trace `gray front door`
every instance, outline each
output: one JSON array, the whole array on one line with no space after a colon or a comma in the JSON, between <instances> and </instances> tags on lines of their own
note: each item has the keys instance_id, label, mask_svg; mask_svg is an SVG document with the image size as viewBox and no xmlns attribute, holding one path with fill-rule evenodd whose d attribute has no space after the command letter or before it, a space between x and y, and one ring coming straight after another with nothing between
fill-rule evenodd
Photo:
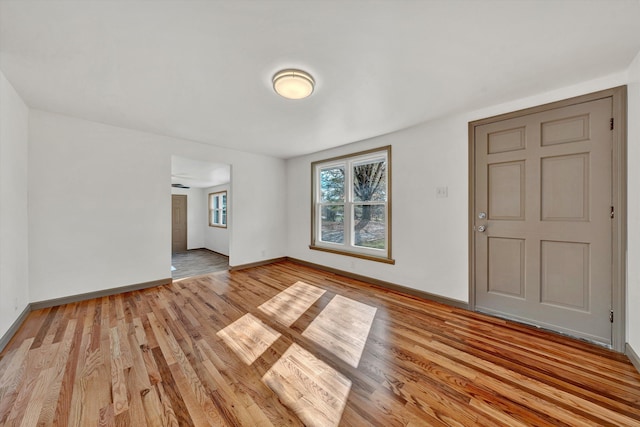
<instances>
[{"instance_id":1,"label":"gray front door","mask_svg":"<svg viewBox=\"0 0 640 427\"><path fill-rule=\"evenodd\" d=\"M610 128L612 113L612 98L605 98L480 125L474 128L475 160L474 245L475 306L478 310L530 323L607 345L612 344L612 327L609 316L612 305L612 132Z\"/></svg>"}]
</instances>

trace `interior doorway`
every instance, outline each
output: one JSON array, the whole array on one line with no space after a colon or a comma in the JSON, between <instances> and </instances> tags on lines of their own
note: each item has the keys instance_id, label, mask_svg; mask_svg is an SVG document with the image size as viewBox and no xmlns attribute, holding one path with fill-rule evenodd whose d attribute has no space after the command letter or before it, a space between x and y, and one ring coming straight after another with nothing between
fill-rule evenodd
<instances>
[{"instance_id":1,"label":"interior doorway","mask_svg":"<svg viewBox=\"0 0 640 427\"><path fill-rule=\"evenodd\" d=\"M172 251L171 270L174 279L199 275L228 268L229 250L229 244L233 223L233 212L230 208L224 211L225 224L211 224L212 209L210 205L210 193L223 193L227 195L229 207L233 202L233 195L231 185L231 165L192 159L172 155L171 162L171 189L172 201L177 196L187 201L184 209L174 207L172 202L172 236L174 235L174 221L179 219L175 216L182 214L182 219L186 219L186 245L174 246L174 237L172 237Z\"/></svg>"}]
</instances>

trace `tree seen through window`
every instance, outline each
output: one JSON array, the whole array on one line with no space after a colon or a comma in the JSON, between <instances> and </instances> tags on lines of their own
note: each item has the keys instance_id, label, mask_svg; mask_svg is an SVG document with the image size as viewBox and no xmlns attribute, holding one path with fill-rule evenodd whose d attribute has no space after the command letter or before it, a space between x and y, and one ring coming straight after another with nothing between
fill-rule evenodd
<instances>
[{"instance_id":1,"label":"tree seen through window","mask_svg":"<svg viewBox=\"0 0 640 427\"><path fill-rule=\"evenodd\" d=\"M314 206L314 243L333 249L362 252L371 254L388 249L388 175L388 149L322 162L314 163L316 193Z\"/></svg>"}]
</instances>

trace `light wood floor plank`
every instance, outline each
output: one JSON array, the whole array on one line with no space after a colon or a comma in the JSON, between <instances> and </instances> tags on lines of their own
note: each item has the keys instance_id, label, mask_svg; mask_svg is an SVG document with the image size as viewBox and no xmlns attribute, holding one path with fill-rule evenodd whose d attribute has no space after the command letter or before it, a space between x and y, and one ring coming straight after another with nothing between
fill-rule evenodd
<instances>
[{"instance_id":1,"label":"light wood floor plank","mask_svg":"<svg viewBox=\"0 0 640 427\"><path fill-rule=\"evenodd\" d=\"M290 326L320 298L326 291L322 289L299 281L294 284L259 306L260 310L285 326Z\"/></svg>"},{"instance_id":2,"label":"light wood floor plank","mask_svg":"<svg viewBox=\"0 0 640 427\"><path fill-rule=\"evenodd\" d=\"M320 345L347 363L354 367L358 366L376 311L375 307L344 297L336 295L304 331L302 335Z\"/></svg>"},{"instance_id":3,"label":"light wood floor plank","mask_svg":"<svg viewBox=\"0 0 640 427\"><path fill-rule=\"evenodd\" d=\"M0 425L87 426L101 425L152 426L366 426L640 426L640 375L623 355L580 341L511 322L428 301L286 261L234 272L223 271L178 281L171 284L32 312L0 355Z\"/></svg>"},{"instance_id":4,"label":"light wood floor plank","mask_svg":"<svg viewBox=\"0 0 640 427\"><path fill-rule=\"evenodd\" d=\"M69 355L73 346L73 341L75 334L77 321L74 318L64 324L65 328L65 332L60 343L60 347L55 362L52 367L52 376L45 390L45 394L42 407L40 411L33 410L31 411L39 415L37 422L38 425L51 425L54 419L57 402L61 396L60 392L64 375L67 365Z\"/></svg>"}]
</instances>

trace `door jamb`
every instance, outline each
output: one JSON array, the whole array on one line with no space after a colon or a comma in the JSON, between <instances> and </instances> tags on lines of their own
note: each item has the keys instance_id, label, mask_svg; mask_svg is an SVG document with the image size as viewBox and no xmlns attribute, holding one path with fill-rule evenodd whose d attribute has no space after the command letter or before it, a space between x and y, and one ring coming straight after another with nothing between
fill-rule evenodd
<instances>
[{"instance_id":1,"label":"door jamb","mask_svg":"<svg viewBox=\"0 0 640 427\"><path fill-rule=\"evenodd\" d=\"M615 208L615 216L612 221L612 309L614 313L612 325L612 337L611 346L613 350L624 353L626 332L626 260L627 238L627 100L627 85L613 88L563 100L469 122L468 126L469 138L469 309L475 312L475 233L474 228L476 207L475 206L475 128L482 125L513 118L610 97L612 101L612 117L614 125L612 137L612 204Z\"/></svg>"}]
</instances>

